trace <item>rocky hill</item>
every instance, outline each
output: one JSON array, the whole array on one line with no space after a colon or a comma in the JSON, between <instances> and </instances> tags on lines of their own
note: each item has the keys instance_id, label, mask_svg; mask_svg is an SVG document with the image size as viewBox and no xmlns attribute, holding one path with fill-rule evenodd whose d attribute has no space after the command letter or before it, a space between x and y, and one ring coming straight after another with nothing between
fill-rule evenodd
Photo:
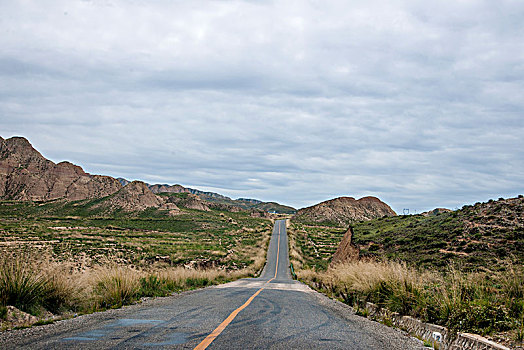
<instances>
[{"instance_id":1,"label":"rocky hill","mask_svg":"<svg viewBox=\"0 0 524 350\"><path fill-rule=\"evenodd\" d=\"M178 185L155 184L153 185L148 185L152 192L157 194L168 193L188 193L196 196L201 200L205 202L206 207L225 210L236 210L232 208L239 208L245 210L249 210L271 212L286 214L292 214L296 212L295 208L274 202L264 202L259 200L246 198L232 199L229 197L212 192L206 192ZM199 204L194 204L198 206Z\"/></svg>"},{"instance_id":2,"label":"rocky hill","mask_svg":"<svg viewBox=\"0 0 524 350\"><path fill-rule=\"evenodd\" d=\"M326 224L330 225L347 226L354 222L359 221L370 220L386 216L394 216L397 214L386 204L375 197L364 197L357 200L352 197L341 197L325 201L310 207L299 209L293 219L295 222Z\"/></svg>"},{"instance_id":3,"label":"rocky hill","mask_svg":"<svg viewBox=\"0 0 524 350\"><path fill-rule=\"evenodd\" d=\"M173 185L161 184L157 184L153 185L148 185L150 190L154 193L156 194L165 193L192 193L190 190L182 186L177 184Z\"/></svg>"},{"instance_id":4,"label":"rocky hill","mask_svg":"<svg viewBox=\"0 0 524 350\"><path fill-rule=\"evenodd\" d=\"M116 179L107 176L91 175L87 173L80 167L67 162L55 163L45 158L31 145L27 139L20 137L13 137L5 140L0 137L0 199L26 200L41 201L60 199L77 200L102 197L115 193L123 187Z\"/></svg>"},{"instance_id":5,"label":"rocky hill","mask_svg":"<svg viewBox=\"0 0 524 350\"><path fill-rule=\"evenodd\" d=\"M406 215L356 223L353 226L352 243L359 247L361 257L372 257L398 259L420 266L440 267L445 266L451 261L455 261L461 266L474 269L480 266L494 268L503 265L505 260L511 260L520 264L524 261L524 196L514 198L494 200L473 205L467 205L457 211L437 211L431 215Z\"/></svg>"},{"instance_id":6,"label":"rocky hill","mask_svg":"<svg viewBox=\"0 0 524 350\"><path fill-rule=\"evenodd\" d=\"M102 199L95 207L105 207L111 209L121 209L125 211L141 211L151 207L168 209L165 203L163 199L152 192L144 182L134 181L128 184L112 195ZM170 209L175 210L179 209L173 204Z\"/></svg>"},{"instance_id":7,"label":"rocky hill","mask_svg":"<svg viewBox=\"0 0 524 350\"><path fill-rule=\"evenodd\" d=\"M196 195L190 193L184 192L173 193L167 192L161 192L161 197L166 198L166 203L172 203L180 207L197 210L208 211L212 210L207 206L208 202L202 200Z\"/></svg>"}]
</instances>

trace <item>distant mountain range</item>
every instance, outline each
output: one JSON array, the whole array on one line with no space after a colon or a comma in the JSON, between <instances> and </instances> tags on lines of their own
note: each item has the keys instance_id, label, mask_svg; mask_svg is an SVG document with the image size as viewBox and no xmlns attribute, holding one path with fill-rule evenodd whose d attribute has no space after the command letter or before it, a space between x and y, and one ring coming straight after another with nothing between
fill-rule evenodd
<instances>
[{"instance_id":1,"label":"distant mountain range","mask_svg":"<svg viewBox=\"0 0 524 350\"><path fill-rule=\"evenodd\" d=\"M168 193L189 193L197 196L202 200L218 204L237 207L248 210L251 209L256 209L265 211L270 213L293 214L297 211L295 208L274 202L265 202L255 199L241 198L235 199L213 192L208 192L182 186L178 184L173 185L163 184L154 184L152 185L148 184L149 189L155 194ZM131 182L123 178L116 179L124 186Z\"/></svg>"},{"instance_id":2,"label":"distant mountain range","mask_svg":"<svg viewBox=\"0 0 524 350\"><path fill-rule=\"evenodd\" d=\"M0 199L40 201L65 200L69 201L86 200L97 200L92 207L104 207L129 211L139 211L151 208L167 210L173 215L181 208L204 210L216 209L230 211L246 210L258 215L265 213L296 214L294 220L303 222L340 224L347 225L355 221L368 220L380 217L397 215L390 207L375 197L367 197L357 200L351 197L340 197L298 210L292 207L273 202L264 202L256 199L242 198L234 199L217 193L203 191L176 184L147 184L143 182L86 173L81 167L68 162L55 163L45 158L24 137L15 137L4 139L0 137Z\"/></svg>"},{"instance_id":3,"label":"distant mountain range","mask_svg":"<svg viewBox=\"0 0 524 350\"><path fill-rule=\"evenodd\" d=\"M228 210L234 207L244 210L253 210L269 212L291 214L295 212L294 208L273 202L264 202L254 199L239 198L235 200L217 193L201 191L179 185L155 184L151 185L136 181L131 182L123 178L116 179L110 176L92 175L85 172L81 167L68 162L61 162L57 164L45 158L23 137L15 137L4 139L0 137L0 199L46 201L61 199L70 200L80 200L110 197L100 201L111 207L118 207L125 210L141 210L152 207L175 210L177 207L175 202L195 208L206 208L213 207ZM195 197L174 200L164 196L156 196L165 193L189 193Z\"/></svg>"}]
</instances>

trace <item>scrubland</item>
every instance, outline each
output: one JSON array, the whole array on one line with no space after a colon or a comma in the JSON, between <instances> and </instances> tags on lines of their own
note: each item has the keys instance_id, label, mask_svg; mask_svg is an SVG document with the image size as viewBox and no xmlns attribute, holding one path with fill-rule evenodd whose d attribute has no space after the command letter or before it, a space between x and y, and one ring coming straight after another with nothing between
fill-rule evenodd
<instances>
[{"instance_id":1,"label":"scrubland","mask_svg":"<svg viewBox=\"0 0 524 350\"><path fill-rule=\"evenodd\" d=\"M73 203L43 203L0 202L0 322L8 317L7 306L13 306L22 311L38 317L42 322L53 317L64 317L118 307L136 302L145 297L166 296L176 292L227 282L239 278L257 275L263 267L272 226L271 220L251 217L248 212L236 213L221 211L182 210L179 215L172 217L153 210L137 213L116 213L102 216L84 212ZM4 322L4 328L13 326Z\"/></svg>"}]
</instances>

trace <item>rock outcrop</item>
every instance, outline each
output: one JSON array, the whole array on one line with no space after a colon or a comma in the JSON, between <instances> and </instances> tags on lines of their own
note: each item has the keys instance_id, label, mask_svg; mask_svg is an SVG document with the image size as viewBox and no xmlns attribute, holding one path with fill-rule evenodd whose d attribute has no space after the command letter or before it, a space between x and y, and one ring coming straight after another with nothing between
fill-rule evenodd
<instances>
[{"instance_id":1,"label":"rock outcrop","mask_svg":"<svg viewBox=\"0 0 524 350\"><path fill-rule=\"evenodd\" d=\"M425 212L424 211L421 215L428 217L429 216L434 216L439 215L443 213L451 212L451 210L446 208L435 208L435 209Z\"/></svg>"},{"instance_id":2,"label":"rock outcrop","mask_svg":"<svg viewBox=\"0 0 524 350\"><path fill-rule=\"evenodd\" d=\"M184 197L171 196L166 200L170 203L176 204L177 206L182 207L189 209L192 209L205 211L209 211L211 210L205 201L201 200L198 196L190 193L189 193Z\"/></svg>"},{"instance_id":3,"label":"rock outcrop","mask_svg":"<svg viewBox=\"0 0 524 350\"><path fill-rule=\"evenodd\" d=\"M28 200L41 201L58 199L77 200L96 198L110 195L122 188L121 184L115 179L109 176L91 175L87 173L80 167L68 162L55 163L45 158L23 137L14 137L7 139L0 138L0 199Z\"/></svg>"},{"instance_id":4,"label":"rock outcrop","mask_svg":"<svg viewBox=\"0 0 524 350\"><path fill-rule=\"evenodd\" d=\"M162 198L151 192L146 183L139 181L133 181L128 184L117 192L98 203L95 207L106 207L112 209L121 209L125 211L141 211L152 207L169 209L172 210L177 210L176 205L167 206Z\"/></svg>"},{"instance_id":5,"label":"rock outcrop","mask_svg":"<svg viewBox=\"0 0 524 350\"><path fill-rule=\"evenodd\" d=\"M387 204L375 197L364 197L358 200L351 197L341 197L323 202L316 205L298 210L294 218L297 221L315 223L330 223L343 226L347 226L356 221L370 220L386 216L395 216L396 214Z\"/></svg>"},{"instance_id":6,"label":"rock outcrop","mask_svg":"<svg viewBox=\"0 0 524 350\"><path fill-rule=\"evenodd\" d=\"M359 257L359 248L352 243L353 231L351 226L344 235L336 251L333 256L331 264L332 266L337 264L349 262L353 262L358 261Z\"/></svg>"},{"instance_id":7,"label":"rock outcrop","mask_svg":"<svg viewBox=\"0 0 524 350\"><path fill-rule=\"evenodd\" d=\"M154 185L149 185L150 190L154 193L156 194L161 193L190 193L192 192L188 189L182 186L177 184L173 185L161 184L156 184Z\"/></svg>"}]
</instances>

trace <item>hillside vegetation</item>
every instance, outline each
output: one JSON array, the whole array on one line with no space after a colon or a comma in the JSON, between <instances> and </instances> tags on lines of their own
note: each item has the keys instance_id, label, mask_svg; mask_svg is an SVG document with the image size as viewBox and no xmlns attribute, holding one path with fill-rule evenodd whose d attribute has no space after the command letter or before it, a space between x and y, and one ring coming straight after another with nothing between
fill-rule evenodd
<instances>
[{"instance_id":1,"label":"hillside vegetation","mask_svg":"<svg viewBox=\"0 0 524 350\"><path fill-rule=\"evenodd\" d=\"M360 256L378 259L400 260L416 266L442 268L453 262L467 270L501 268L500 261L510 260L516 263L524 263L524 197L518 197L465 206L460 210L432 215L413 215L386 217L352 224L354 234L352 243L360 248ZM347 227L305 225L296 222L293 227L297 232L297 244L304 250L309 267L326 269Z\"/></svg>"},{"instance_id":2,"label":"hillside vegetation","mask_svg":"<svg viewBox=\"0 0 524 350\"><path fill-rule=\"evenodd\" d=\"M524 218L523 214L524 200L521 195L517 198L491 200L486 203L477 203L452 212L439 211L422 215L388 217L353 223L352 247L359 251L359 258L336 265L331 264L332 257L348 227L324 226L293 222L290 232L290 259L300 279L326 294L339 298L359 310L367 302L372 302L393 312L416 317L425 321L446 326L452 331L465 331L489 336L514 348L522 345L524 334Z\"/></svg>"}]
</instances>

